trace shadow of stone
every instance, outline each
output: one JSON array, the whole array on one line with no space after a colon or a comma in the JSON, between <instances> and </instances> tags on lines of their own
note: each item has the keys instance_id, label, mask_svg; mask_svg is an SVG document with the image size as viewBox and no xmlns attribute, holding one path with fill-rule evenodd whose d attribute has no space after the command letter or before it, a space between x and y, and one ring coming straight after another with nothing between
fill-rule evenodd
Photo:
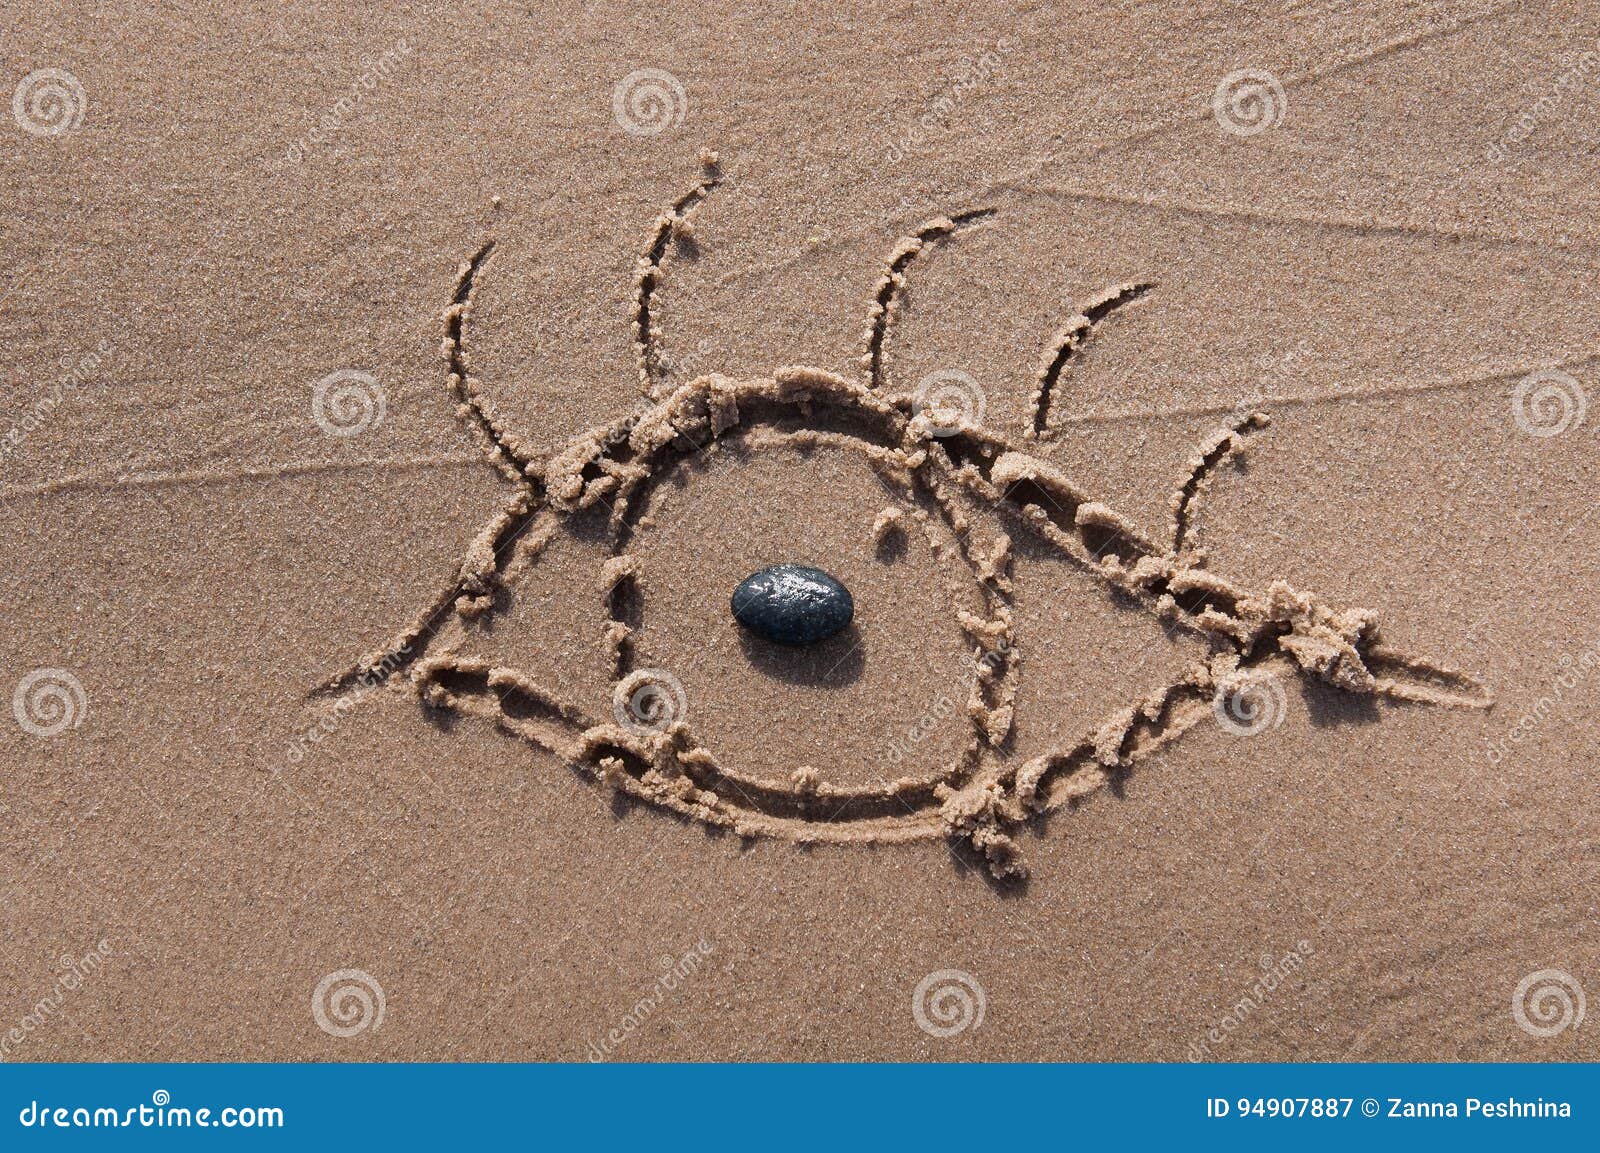
<instances>
[{"instance_id":1,"label":"shadow of stone","mask_svg":"<svg viewBox=\"0 0 1600 1153\"><path fill-rule=\"evenodd\" d=\"M866 656L858 628L853 624L826 640L810 646L787 646L768 641L744 630L740 631L741 645L748 660L763 673L788 683L812 687L837 688L856 682L865 668Z\"/></svg>"}]
</instances>

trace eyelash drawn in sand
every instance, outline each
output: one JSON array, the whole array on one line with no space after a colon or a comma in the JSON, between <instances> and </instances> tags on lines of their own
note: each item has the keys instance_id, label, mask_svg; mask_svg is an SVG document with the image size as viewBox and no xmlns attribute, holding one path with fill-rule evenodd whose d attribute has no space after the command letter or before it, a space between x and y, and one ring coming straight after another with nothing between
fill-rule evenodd
<instances>
[{"instance_id":1,"label":"eyelash drawn in sand","mask_svg":"<svg viewBox=\"0 0 1600 1153\"><path fill-rule=\"evenodd\" d=\"M1070 805L1212 716L1225 696L1250 679L1298 673L1352 693L1450 707L1488 707L1488 694L1472 677L1386 648L1373 613L1338 609L1281 581L1253 591L1210 571L1192 544L1194 510L1216 470L1269 422L1252 412L1201 444L1172 500L1171 541L1161 545L1024 446L1048 434L1051 397L1068 362L1093 338L1097 322L1151 290L1147 282L1121 284L1095 297L1063 325L1043 356L1027 425L1016 439L966 421L942 425L885 379L883 349L911 265L926 248L994 215L990 208L932 220L897 243L871 293L858 381L812 366L778 367L770 377L740 380L709 374L669 390L661 371L654 297L673 236L692 237L692 212L724 179L709 153L701 181L655 221L637 267L632 322L643 409L580 435L547 460L528 452L491 413L470 373L465 337L475 285L495 249L489 241L464 265L445 315L444 356L459 415L518 491L471 545L456 580L412 626L321 691L394 680L408 683L425 707L481 718L647 805L746 837L805 843L890 843L948 838L976 849L997 879L1026 876L1014 832L1043 815ZM970 732L956 763L866 785L835 786L807 768L784 780L721 762L680 717L651 732L622 724L621 703L659 691L633 649L650 594L629 543L646 524L656 486L719 438L736 441L752 453L831 447L860 453L894 500L883 526L924 535L945 577L953 614L976 659L967 707ZM1030 534L1122 603L1136 603L1205 650L1182 674L1064 744L1021 763L1009 755L1015 694L1029 638L1014 633L1011 547L1017 533ZM460 653L480 619L499 611L496 593L524 577L568 519L591 510L605 511L611 556L596 575L612 662L613 716L594 716L519 670Z\"/></svg>"},{"instance_id":2,"label":"eyelash drawn in sand","mask_svg":"<svg viewBox=\"0 0 1600 1153\"><path fill-rule=\"evenodd\" d=\"M1061 376L1071 359L1087 341L1099 321L1124 305L1140 298L1156 286L1153 282L1130 282L1113 287L1098 294L1064 324L1036 373L1036 386L1030 401L1030 420L1023 437L1034 439L1048 439L1053 431L1049 424L1049 410Z\"/></svg>"}]
</instances>

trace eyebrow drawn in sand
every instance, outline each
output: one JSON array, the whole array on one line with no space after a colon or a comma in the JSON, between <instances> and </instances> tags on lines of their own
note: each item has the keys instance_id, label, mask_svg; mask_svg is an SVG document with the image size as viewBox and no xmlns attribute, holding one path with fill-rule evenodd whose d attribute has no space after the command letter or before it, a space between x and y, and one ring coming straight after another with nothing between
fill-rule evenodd
<instances>
[{"instance_id":1,"label":"eyebrow drawn in sand","mask_svg":"<svg viewBox=\"0 0 1600 1153\"><path fill-rule=\"evenodd\" d=\"M465 263L445 314L444 356L459 415L518 491L470 545L456 579L411 626L320 691L386 681L408 685L425 708L479 719L553 754L618 793L685 819L748 837L849 845L947 839L972 846L997 879L1027 875L1015 832L1087 795L1212 716L1221 698L1248 679L1296 674L1349 693L1445 707L1487 708L1489 695L1473 677L1388 648L1371 611L1337 608L1280 580L1252 590L1211 571L1193 543L1193 511L1215 472L1270 422L1263 412L1248 413L1201 443L1171 501L1171 539L1162 545L1021 445L1047 423L1048 389L1017 440L961 417L926 411L884 377L882 348L907 269L922 247L993 211L934 219L897 243L871 292L859 381L814 366L786 366L752 380L706 375L669 390L660 378L652 294L661 281L670 237L722 180L715 157L706 153L702 181L657 219L638 267L633 317L640 390L655 403L580 434L547 460L528 453L488 411L470 371L465 338L475 284L494 250L492 240ZM896 499L902 531L922 533L940 566L952 614L975 660L964 747L954 762L866 785L837 786L809 767L783 779L721 761L680 716L653 732L590 713L520 670L469 654L484 619L510 610L497 593L538 572L538 555L578 514L605 515L610 555L595 579L605 612L614 702L632 698L656 671L639 667L636 639L651 599L648 582L630 545L646 527L655 490L704 450L723 439L754 454L835 449L858 453ZM1139 606L1205 650L1178 675L1055 748L1023 761L1012 753L1015 694L1029 640L1014 621L1013 540L1026 533L1119 602ZM1065 324L1044 356L1047 370L1093 338L1095 321L1149 289L1129 282L1102 292Z\"/></svg>"}]
</instances>

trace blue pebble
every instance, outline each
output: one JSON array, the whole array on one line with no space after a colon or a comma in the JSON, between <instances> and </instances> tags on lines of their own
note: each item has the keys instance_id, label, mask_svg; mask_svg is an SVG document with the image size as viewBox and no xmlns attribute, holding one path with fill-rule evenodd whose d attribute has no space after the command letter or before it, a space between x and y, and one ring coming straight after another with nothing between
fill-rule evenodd
<instances>
[{"instance_id":1,"label":"blue pebble","mask_svg":"<svg viewBox=\"0 0 1600 1153\"><path fill-rule=\"evenodd\" d=\"M850 624L854 612L853 598L844 585L829 574L813 567L791 564L783 564L762 569L745 578L736 588L731 599L732 614L740 624L763 638L784 645L809 645L829 638Z\"/></svg>"}]
</instances>

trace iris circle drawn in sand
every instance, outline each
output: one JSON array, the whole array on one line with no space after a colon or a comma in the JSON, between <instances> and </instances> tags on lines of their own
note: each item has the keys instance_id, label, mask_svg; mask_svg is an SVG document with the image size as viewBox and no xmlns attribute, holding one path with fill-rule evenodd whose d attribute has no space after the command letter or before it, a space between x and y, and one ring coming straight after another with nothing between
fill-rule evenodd
<instances>
[{"instance_id":1,"label":"iris circle drawn in sand","mask_svg":"<svg viewBox=\"0 0 1600 1153\"><path fill-rule=\"evenodd\" d=\"M1237 675L1219 684L1212 703L1214 715L1223 728L1237 736L1249 737L1270 729L1281 727L1287 712L1287 695L1278 677L1258 675Z\"/></svg>"},{"instance_id":2,"label":"iris circle drawn in sand","mask_svg":"<svg viewBox=\"0 0 1600 1153\"><path fill-rule=\"evenodd\" d=\"M987 408L987 394L971 375L959 369L945 369L929 373L920 380L913 394L913 412L926 420L933 436L947 437L959 432L963 427L982 427Z\"/></svg>"},{"instance_id":3,"label":"iris circle drawn in sand","mask_svg":"<svg viewBox=\"0 0 1600 1153\"><path fill-rule=\"evenodd\" d=\"M652 736L664 733L675 724L684 720L687 714L687 698L681 682L672 673L656 668L636 669L613 686L613 715L618 725L638 736Z\"/></svg>"},{"instance_id":4,"label":"iris circle drawn in sand","mask_svg":"<svg viewBox=\"0 0 1600 1153\"><path fill-rule=\"evenodd\" d=\"M688 107L687 93L681 81L670 72L656 68L644 68L630 73L616 84L613 91L613 110L616 123L632 136L652 136L683 123Z\"/></svg>"},{"instance_id":5,"label":"iris circle drawn in sand","mask_svg":"<svg viewBox=\"0 0 1600 1153\"><path fill-rule=\"evenodd\" d=\"M88 704L85 691L80 681L68 670L59 668L40 668L29 672L18 682L13 694L13 713L20 727L33 736L48 738L57 736L81 725L86 717Z\"/></svg>"},{"instance_id":6,"label":"iris circle drawn in sand","mask_svg":"<svg viewBox=\"0 0 1600 1153\"><path fill-rule=\"evenodd\" d=\"M1512 999L1513 1018L1521 1029L1534 1037L1549 1038L1582 1024L1586 1013L1586 1000L1581 984L1571 974L1559 969L1544 969L1528 974L1517 986Z\"/></svg>"},{"instance_id":7,"label":"iris circle drawn in sand","mask_svg":"<svg viewBox=\"0 0 1600 1153\"><path fill-rule=\"evenodd\" d=\"M1284 88L1275 75L1265 69L1246 69L1235 70L1223 77L1212 95L1212 110L1217 123L1229 134L1244 137L1256 135L1281 124L1287 111L1287 98Z\"/></svg>"},{"instance_id":8,"label":"iris circle drawn in sand","mask_svg":"<svg viewBox=\"0 0 1600 1153\"><path fill-rule=\"evenodd\" d=\"M612 554L617 560L630 553L639 532L649 531L653 494L660 488L694 483L694 465L712 440L740 445L736 452L809 454L833 450L861 454L867 461L907 446L907 411L876 398L841 392L797 390L764 398L765 408L743 413L738 423L718 433L707 426L651 450L648 473L626 497L625 532L613 539ZM966 769L962 757L925 763L896 775L890 797L882 772L855 783L826 782L834 814L881 810L890 816L912 815L920 804L931 804L941 788L958 786ZM945 554L957 559L973 611L988 616L996 612L995 592L981 574L951 513L936 497L931 480L915 470L904 478L878 474L878 480L908 506L927 510L918 523ZM633 705L641 687L664 670L632 668L637 646L630 641L613 682L613 716L621 727L639 737L660 738L681 715L682 686L673 678L663 700L650 692ZM748 767L724 764L720 768L728 802L741 806L790 794L793 781ZM611 625L637 639L649 625L649 596L635 596L629 623L613 616ZM825 450L808 439L817 413L828 411L831 438ZM968 708L965 712L972 742L981 742L981 720ZM975 413L981 415L981 390L962 372L972 391L958 385L959 396L979 398ZM953 601L945 606L953 625L960 626L963 608ZM653 723L642 710L660 705L667 720ZM996 670L1004 669L1005 651L985 654ZM820 831L829 825L799 816L798 822ZM952 436L963 427L957 422L951 429Z\"/></svg>"},{"instance_id":9,"label":"iris circle drawn in sand","mask_svg":"<svg viewBox=\"0 0 1600 1153\"><path fill-rule=\"evenodd\" d=\"M13 93L12 104L13 116L20 127L31 135L43 137L61 136L82 124L87 105L84 89L75 75L63 69L46 68L32 71L20 81Z\"/></svg>"},{"instance_id":10,"label":"iris circle drawn in sand","mask_svg":"<svg viewBox=\"0 0 1600 1153\"><path fill-rule=\"evenodd\" d=\"M386 1011L386 1001L383 989L377 980L361 969L342 969L327 974L316 986L311 1003L313 1017L320 1029L335 1037L348 1038L370 1029L376 1030L381 1024Z\"/></svg>"},{"instance_id":11,"label":"iris circle drawn in sand","mask_svg":"<svg viewBox=\"0 0 1600 1153\"><path fill-rule=\"evenodd\" d=\"M1525 434L1540 438L1548 438L1560 435L1571 428L1583 424L1587 410L1587 397L1580 383L1572 376L1562 371L1547 368L1531 373L1519 383L1512 397L1513 416L1517 427Z\"/></svg>"},{"instance_id":12,"label":"iris circle drawn in sand","mask_svg":"<svg viewBox=\"0 0 1600 1153\"><path fill-rule=\"evenodd\" d=\"M384 391L376 378L365 372L345 369L331 373L318 382L313 391L312 408L316 424L326 435L343 438L357 435L381 423L386 413L386 400Z\"/></svg>"},{"instance_id":13,"label":"iris circle drawn in sand","mask_svg":"<svg viewBox=\"0 0 1600 1153\"><path fill-rule=\"evenodd\" d=\"M913 1017L918 1027L931 1036L944 1039L981 1026L986 1012L986 997L984 989L971 973L955 969L942 969L930 973L919 982L913 994L912 1005Z\"/></svg>"}]
</instances>

